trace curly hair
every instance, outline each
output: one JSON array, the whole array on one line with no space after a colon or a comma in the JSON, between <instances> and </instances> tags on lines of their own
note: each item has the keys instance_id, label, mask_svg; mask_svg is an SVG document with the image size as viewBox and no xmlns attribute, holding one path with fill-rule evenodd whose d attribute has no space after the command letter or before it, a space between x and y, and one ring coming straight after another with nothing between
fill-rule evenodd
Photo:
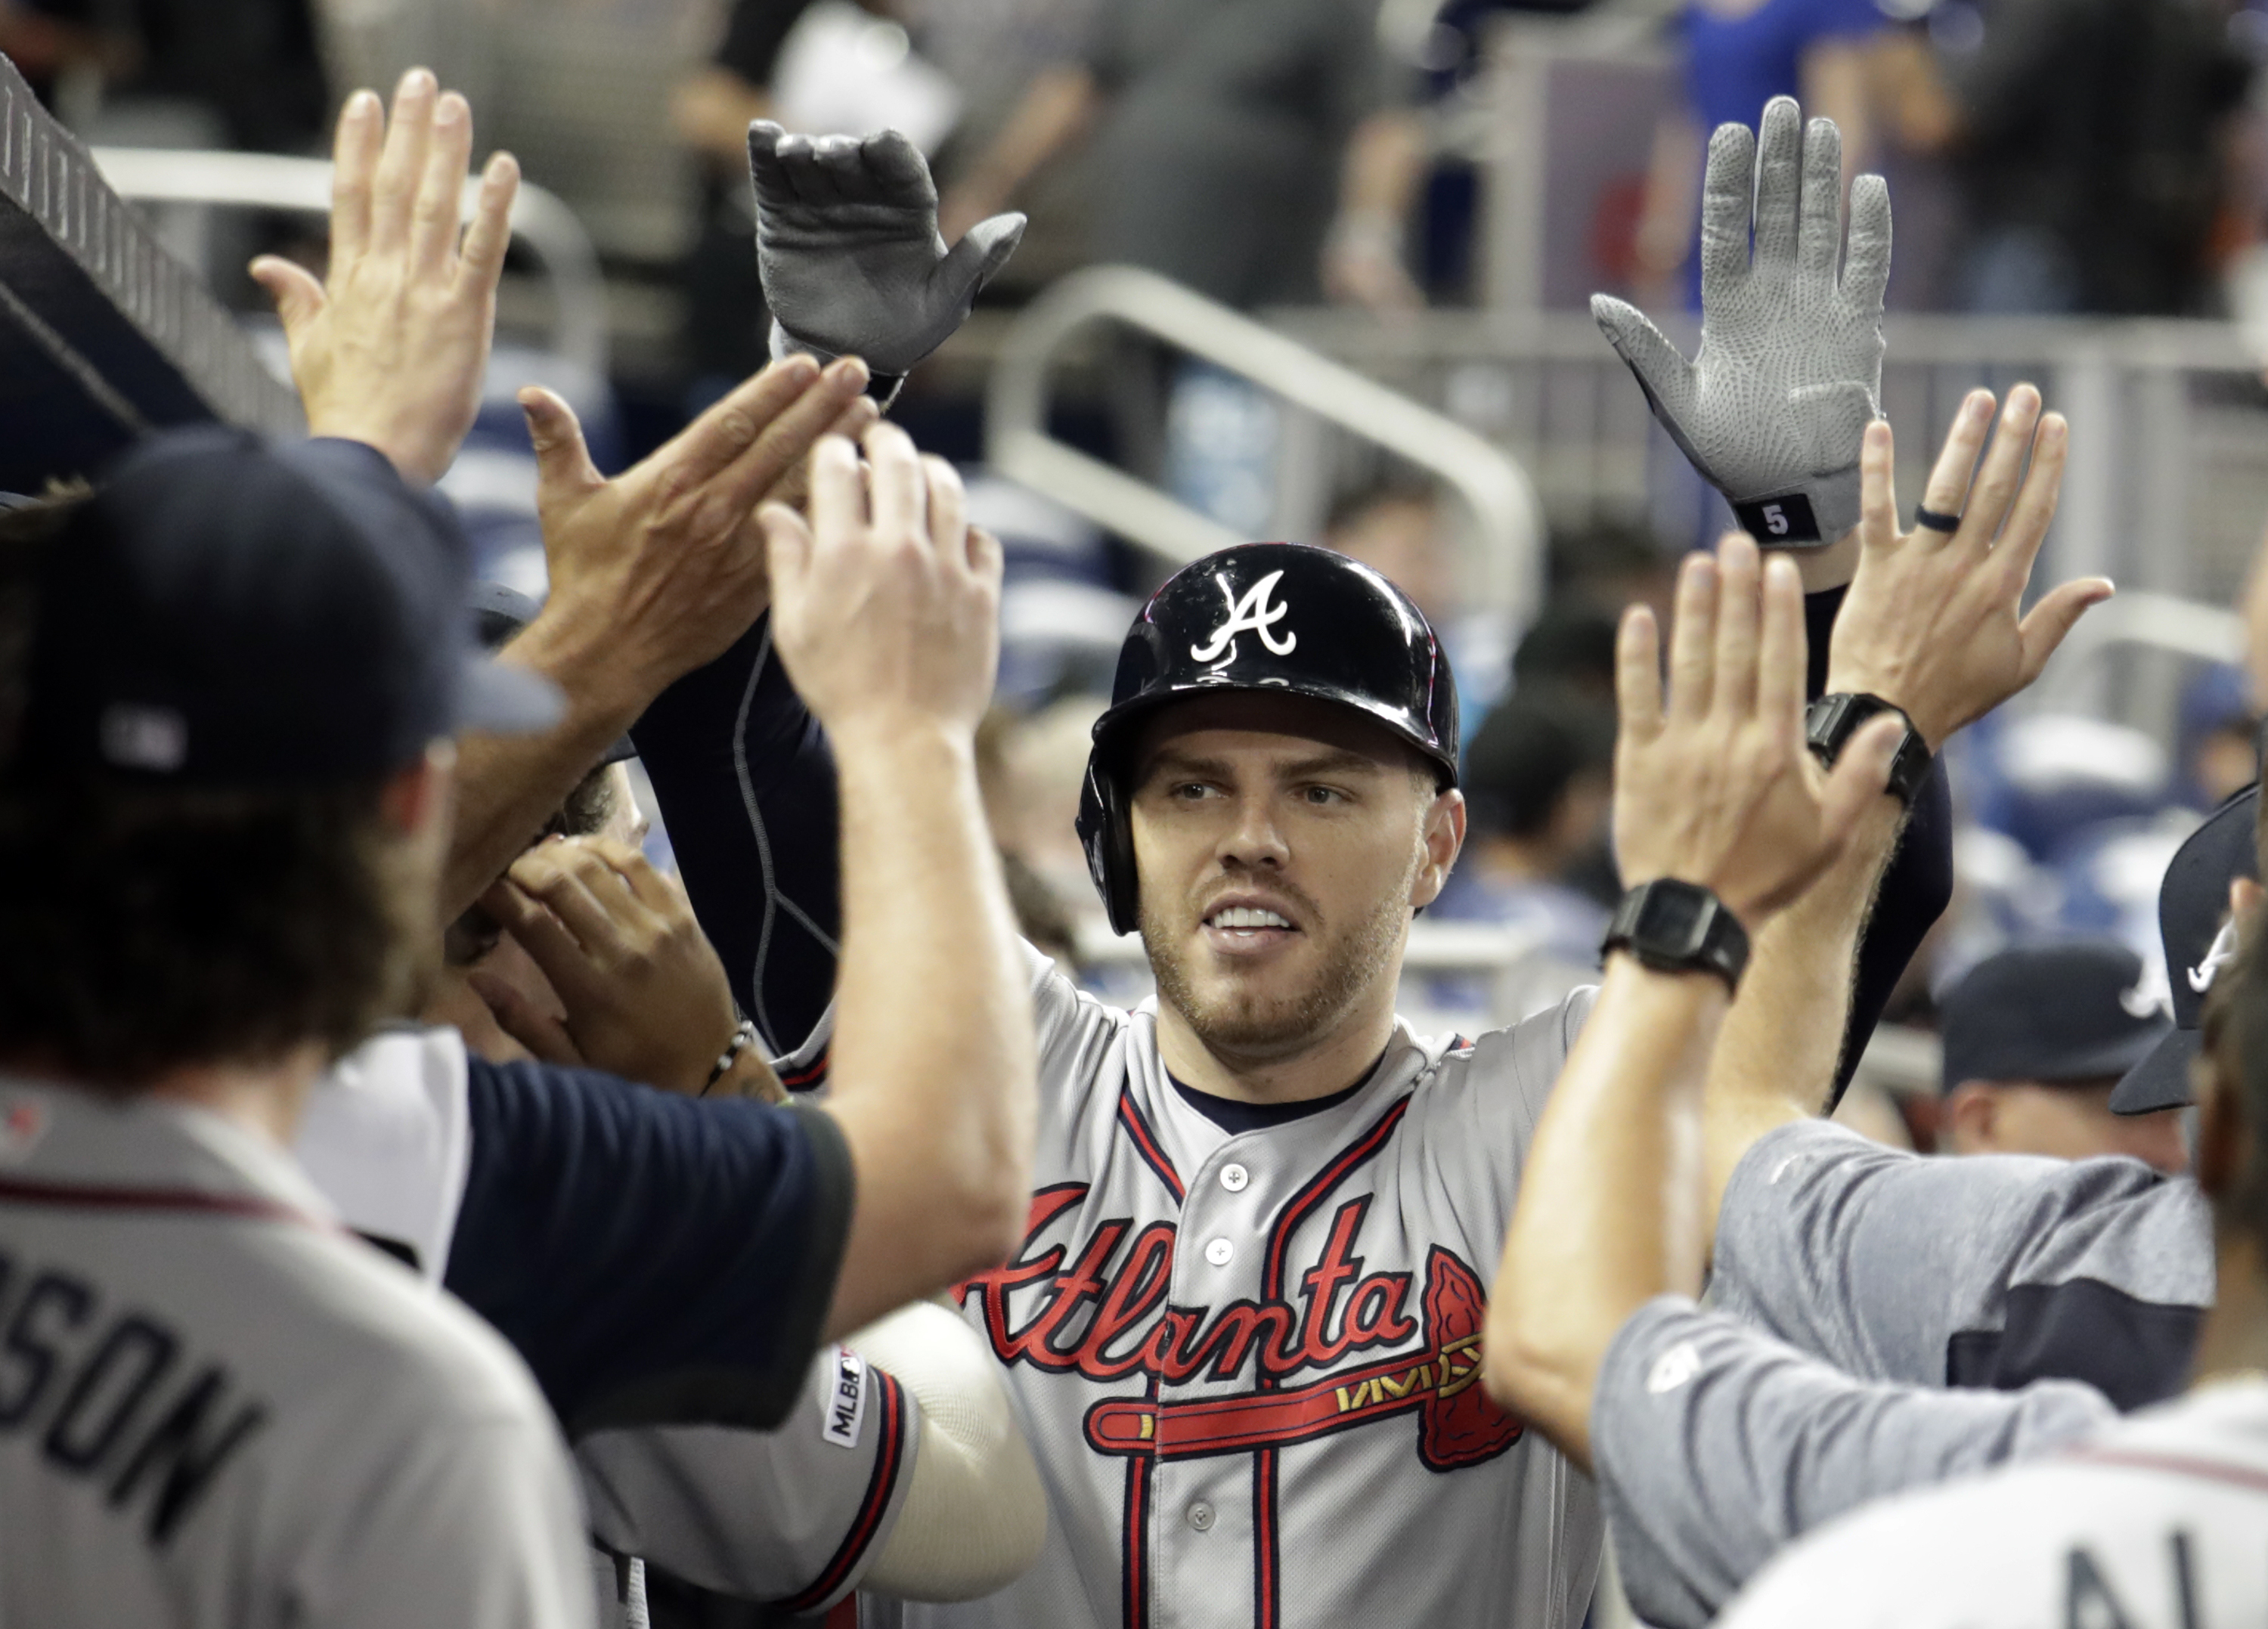
<instances>
[{"instance_id":1,"label":"curly hair","mask_svg":"<svg viewBox=\"0 0 2268 1629\"><path fill-rule=\"evenodd\" d=\"M27 658L37 618L36 561L83 497L69 495L0 514L0 1055L103 1089L129 1093L172 1070L197 1065L269 1065L312 1043L335 1057L358 1043L382 1021L416 1009L439 938L430 881L382 817L379 782L309 789L177 787L90 772L23 774L11 754L27 698Z\"/></svg>"}]
</instances>

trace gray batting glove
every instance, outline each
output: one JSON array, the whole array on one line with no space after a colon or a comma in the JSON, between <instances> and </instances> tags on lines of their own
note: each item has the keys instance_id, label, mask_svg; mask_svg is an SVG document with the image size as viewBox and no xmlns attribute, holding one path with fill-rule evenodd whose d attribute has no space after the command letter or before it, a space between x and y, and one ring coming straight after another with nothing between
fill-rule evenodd
<instances>
[{"instance_id":1,"label":"gray batting glove","mask_svg":"<svg viewBox=\"0 0 2268 1629\"><path fill-rule=\"evenodd\" d=\"M1852 189L1848 249L1841 269L1840 136L1831 121L1815 118L1805 131L1796 101L1782 96L1764 110L1761 145L1748 127L1727 122L1712 135L1701 223L1702 336L1698 355L1691 364L1634 306L1602 294L1592 297L1592 314L1644 388L1655 415L1697 469L1727 497L1742 526L1764 546L1814 547L1835 541L1858 525L1860 509L1859 454L1866 425L1879 414L1883 303L1890 259L1891 222L1887 188L1879 175L1859 176ZM1752 176L1755 247L1750 257Z\"/></svg>"},{"instance_id":2,"label":"gray batting glove","mask_svg":"<svg viewBox=\"0 0 2268 1629\"><path fill-rule=\"evenodd\" d=\"M764 295L774 317L772 352L814 351L825 358L854 354L865 358L876 379L873 392L887 399L912 368L945 342L968 317L977 292L1004 266L1021 238L1027 217L1013 212L981 221L949 253L938 231L938 195L923 155L895 129L865 137L787 136L777 122L755 122L748 129L748 151L757 210L757 254Z\"/></svg>"}]
</instances>

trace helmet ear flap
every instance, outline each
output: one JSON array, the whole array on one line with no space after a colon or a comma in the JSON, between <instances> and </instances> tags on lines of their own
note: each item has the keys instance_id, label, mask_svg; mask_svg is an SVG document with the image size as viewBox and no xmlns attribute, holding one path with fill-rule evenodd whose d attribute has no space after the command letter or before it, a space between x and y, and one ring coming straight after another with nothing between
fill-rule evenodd
<instances>
[{"instance_id":1,"label":"helmet ear flap","mask_svg":"<svg viewBox=\"0 0 2268 1629\"><path fill-rule=\"evenodd\" d=\"M1138 927L1138 884L1129 815L1119 781L1101 767L1100 751L1091 754L1083 786L1076 827L1112 932L1123 936Z\"/></svg>"}]
</instances>

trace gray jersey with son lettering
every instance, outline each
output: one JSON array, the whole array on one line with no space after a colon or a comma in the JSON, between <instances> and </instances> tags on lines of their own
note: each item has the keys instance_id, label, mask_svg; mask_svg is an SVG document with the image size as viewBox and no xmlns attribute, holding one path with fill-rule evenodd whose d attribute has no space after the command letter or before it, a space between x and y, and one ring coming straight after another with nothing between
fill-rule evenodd
<instances>
[{"instance_id":1,"label":"gray jersey with son lettering","mask_svg":"<svg viewBox=\"0 0 2268 1629\"><path fill-rule=\"evenodd\" d=\"M1295 1625L1420 1623L1439 1629L1575 1629L1595 1581L1602 1525L1592 1485L1540 1436L1497 1408L1478 1382L1486 1300L1532 1131L1593 993L1470 1044L1419 1039L1398 1024L1375 1071L1348 1096L1302 1118L1232 1135L1182 1096L1159 1058L1154 1002L1126 1014L1083 995L1033 953L1042 1104L1035 1191L1024 1242L1008 1263L963 1286L962 1308L1001 1362L1049 1495L1049 1529L1039 1561L1022 1580L977 1603L893 1607L873 1615L908 1625L1030 1629L1278 1629Z\"/></svg>"},{"instance_id":2,"label":"gray jersey with son lettering","mask_svg":"<svg viewBox=\"0 0 2268 1629\"><path fill-rule=\"evenodd\" d=\"M147 1102L123 1105L13 1081L0 1083L0 1626L159 1624L252 1629L301 1625L576 1629L592 1619L581 1518L563 1445L532 1379L500 1338L453 1302L342 1230L288 1155L207 1112Z\"/></svg>"},{"instance_id":3,"label":"gray jersey with son lettering","mask_svg":"<svg viewBox=\"0 0 2268 1629\"><path fill-rule=\"evenodd\" d=\"M920 1406L908 1389L845 1346L829 1345L814 1354L799 1404L775 1431L700 1426L659 1426L602 1430L579 1439L573 1450L593 1538L592 1567L600 1629L631 1629L647 1620L645 1565L650 1562L688 1583L746 1601L769 1603L781 1619L828 1609L849 1594L888 1541L911 1483L921 1424ZM467 1050L454 1028L394 1030L369 1041L316 1084L293 1147L301 1163L347 1226L413 1261L438 1292L449 1262L464 1190L470 1135Z\"/></svg>"}]
</instances>

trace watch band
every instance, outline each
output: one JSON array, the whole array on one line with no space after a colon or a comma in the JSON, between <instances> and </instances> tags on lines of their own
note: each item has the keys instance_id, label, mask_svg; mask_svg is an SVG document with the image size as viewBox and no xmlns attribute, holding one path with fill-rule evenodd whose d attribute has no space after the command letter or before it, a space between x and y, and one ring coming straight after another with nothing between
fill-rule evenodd
<instances>
[{"instance_id":1,"label":"watch band","mask_svg":"<svg viewBox=\"0 0 2268 1629\"><path fill-rule=\"evenodd\" d=\"M1894 703L1867 693L1837 693L1822 696L1810 704L1806 715L1806 743L1822 763L1831 769L1852 737L1862 725L1883 712L1896 713L1906 726L1892 760L1885 789L1910 807L1934 760L1931 748Z\"/></svg>"},{"instance_id":2,"label":"watch band","mask_svg":"<svg viewBox=\"0 0 2268 1629\"><path fill-rule=\"evenodd\" d=\"M1721 977L1735 991L1749 955L1749 936L1736 917L1707 888L1670 878L1660 878L1627 890L1610 921L1602 946L1602 954L1624 948L1648 968L1668 972L1707 971Z\"/></svg>"}]
</instances>

